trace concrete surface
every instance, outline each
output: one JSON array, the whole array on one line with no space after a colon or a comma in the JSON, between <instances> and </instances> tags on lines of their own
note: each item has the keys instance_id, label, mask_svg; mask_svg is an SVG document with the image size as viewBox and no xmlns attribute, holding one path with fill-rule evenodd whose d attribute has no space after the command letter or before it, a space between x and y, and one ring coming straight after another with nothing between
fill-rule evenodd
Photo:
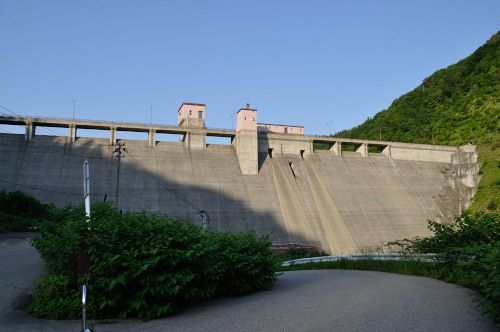
<instances>
[{"instance_id":1,"label":"concrete surface","mask_svg":"<svg viewBox=\"0 0 500 332\"><path fill-rule=\"evenodd\" d=\"M240 166L241 174L246 175L258 175L258 137L256 129L254 131L248 130L239 130L235 139L235 148Z\"/></svg>"},{"instance_id":2,"label":"concrete surface","mask_svg":"<svg viewBox=\"0 0 500 332\"><path fill-rule=\"evenodd\" d=\"M422 161L395 160L382 153L370 154L366 157L354 152L337 155L332 151L316 151L311 154L292 153L291 146L281 148L277 145L281 135L269 135L269 146L275 146L272 159L266 152L259 155L258 175L243 175L241 170L248 166L241 164L234 145L210 145L203 149L189 149L182 143L159 142L153 147L146 141L120 141L126 144L127 151L118 162L115 151L107 139L77 138L74 142L66 137L36 136L30 142L26 142L23 135L0 134L0 190L21 190L45 202L51 202L60 206L82 203L82 165L85 158L90 161L92 201L113 200L120 209L131 211L149 210L200 224L199 210L209 212L212 227L222 231L253 231L271 236L275 244L292 242L321 247L335 254L382 250L385 243L396 240L428 235L427 219L450 221L469 201L473 189L463 185L462 178L476 177L475 151L467 151L453 163ZM255 145L246 156L242 147L239 153L250 159L255 155ZM235 144L244 143L242 135ZM293 149L307 149L299 144ZM458 149L448 148L449 153Z\"/></svg>"},{"instance_id":3,"label":"concrete surface","mask_svg":"<svg viewBox=\"0 0 500 332\"><path fill-rule=\"evenodd\" d=\"M94 332L143 331L287 331L354 331L358 332L395 331L474 331L496 331L490 320L481 315L474 301L477 297L476 293L464 288L432 279L376 272L336 270L287 272L280 277L273 289L238 298L225 298L206 301L171 317L147 322L123 321L110 324L93 324ZM22 310L26 303L26 292L32 289L34 279L44 271L37 252L30 247L28 239L3 236L0 240L0 331L39 332L49 331L58 332L80 331L79 321L54 321L38 320L30 317Z\"/></svg>"}]
</instances>

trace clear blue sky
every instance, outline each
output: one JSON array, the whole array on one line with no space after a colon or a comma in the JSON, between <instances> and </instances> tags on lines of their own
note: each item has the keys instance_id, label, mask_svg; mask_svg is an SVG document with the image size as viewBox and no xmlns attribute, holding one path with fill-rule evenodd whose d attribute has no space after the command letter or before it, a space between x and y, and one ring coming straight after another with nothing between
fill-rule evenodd
<instances>
[{"instance_id":1,"label":"clear blue sky","mask_svg":"<svg viewBox=\"0 0 500 332\"><path fill-rule=\"evenodd\" d=\"M207 103L207 126L229 128L233 125L231 115L247 102L259 110L258 122L305 125L307 134L325 134L354 126L388 106L395 98L419 85L423 79L438 69L456 62L475 50L500 28L500 0L336 1L138 1L0 0L0 104L20 114L71 118L75 99L77 118L127 121L149 123L151 105L154 123L176 124L176 110L183 101Z\"/></svg>"}]
</instances>

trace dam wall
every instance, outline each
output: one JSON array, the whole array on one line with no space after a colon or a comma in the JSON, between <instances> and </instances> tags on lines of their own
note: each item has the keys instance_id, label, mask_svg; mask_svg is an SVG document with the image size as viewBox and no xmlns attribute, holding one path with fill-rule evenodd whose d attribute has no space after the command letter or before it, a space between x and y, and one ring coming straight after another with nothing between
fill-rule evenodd
<instances>
[{"instance_id":1,"label":"dam wall","mask_svg":"<svg viewBox=\"0 0 500 332\"><path fill-rule=\"evenodd\" d=\"M235 135L229 145L204 144L199 138L192 147L185 140L178 143L124 140L112 142L108 139L34 135L0 134L0 190L21 190L45 202L62 206L82 203L82 165L85 158L90 162L92 202L112 201L119 210L155 212L201 224L199 213L203 209L210 215L210 227L227 232L251 231L270 236L275 244L296 243L320 247L332 253L347 253L385 250L383 245L392 240L429 235L427 219L449 222L468 205L479 180L475 146L450 147L319 137L263 133L251 138L257 153L241 150L238 155L238 133L221 131L221 135ZM245 154L258 164L249 176L244 173L241 159ZM314 150L314 142L329 142L331 150ZM354 152L342 151L342 144L355 144ZM370 152L373 146L379 146L379 153ZM127 147L118 153L119 147ZM201 131L206 135L209 129Z\"/></svg>"}]
</instances>

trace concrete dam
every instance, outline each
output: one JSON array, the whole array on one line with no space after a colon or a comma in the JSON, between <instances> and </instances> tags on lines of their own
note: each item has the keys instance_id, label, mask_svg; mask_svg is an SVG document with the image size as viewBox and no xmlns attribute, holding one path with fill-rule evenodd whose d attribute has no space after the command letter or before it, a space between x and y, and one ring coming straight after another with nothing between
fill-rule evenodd
<instances>
[{"instance_id":1,"label":"concrete dam","mask_svg":"<svg viewBox=\"0 0 500 332\"><path fill-rule=\"evenodd\" d=\"M187 115L175 126L171 126L21 117L0 117L0 123L26 126L26 134L0 134L0 190L21 190L43 201L62 206L82 203L82 164L86 158L90 163L92 200L99 203L106 197L124 211L151 211L201 224L200 211L207 211L210 218L209 227L228 232L249 231L270 235L275 245L296 244L319 247L331 253L346 253L387 250L384 246L388 241L428 235L427 219L449 222L469 204L479 181L476 150L474 145L455 147L346 139L331 137L309 136L259 129L255 119L255 109L240 109L236 130L207 129L200 114L198 123ZM109 139L77 137L78 128L96 128L110 131ZM36 126L68 127L68 136L44 136L36 134ZM149 140L117 140L116 131L146 131ZM168 132L178 134L182 139L178 142L156 141L155 135ZM206 144L206 136L230 137L231 145ZM314 150L315 142L329 145L330 150ZM200 104L186 104L190 109ZM353 151L346 151L345 146L351 146Z\"/></svg>"}]
</instances>

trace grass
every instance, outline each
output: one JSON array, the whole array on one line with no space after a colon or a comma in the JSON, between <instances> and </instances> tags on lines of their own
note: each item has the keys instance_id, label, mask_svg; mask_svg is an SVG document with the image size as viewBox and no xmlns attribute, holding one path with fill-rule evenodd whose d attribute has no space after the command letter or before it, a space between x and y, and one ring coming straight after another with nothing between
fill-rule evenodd
<instances>
[{"instance_id":1,"label":"grass","mask_svg":"<svg viewBox=\"0 0 500 332\"><path fill-rule=\"evenodd\" d=\"M281 268L281 271L306 270L331 269L365 270L395 273L409 275L423 276L438 279L446 279L446 277L449 273L447 269L443 264L415 261L391 261L369 260L354 260L343 260L328 262L323 262L300 264L293 265Z\"/></svg>"}]
</instances>

